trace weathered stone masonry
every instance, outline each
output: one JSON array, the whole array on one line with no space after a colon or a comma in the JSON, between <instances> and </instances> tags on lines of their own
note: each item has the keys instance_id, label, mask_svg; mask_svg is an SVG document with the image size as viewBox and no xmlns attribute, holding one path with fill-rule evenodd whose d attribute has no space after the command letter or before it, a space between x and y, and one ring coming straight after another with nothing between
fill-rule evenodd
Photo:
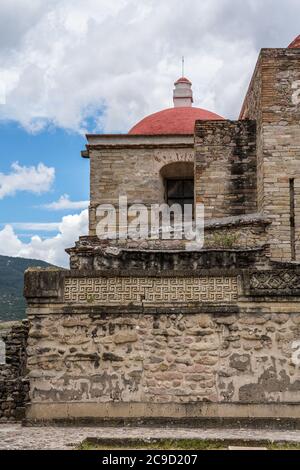
<instances>
[{"instance_id":1,"label":"weathered stone masonry","mask_svg":"<svg viewBox=\"0 0 300 470\"><path fill-rule=\"evenodd\" d=\"M83 237L69 250L70 270L29 270L25 277L25 294L28 304L27 313L30 325L27 348L27 364L30 392L26 415L27 422L90 420L191 420L195 418L255 418L300 420L300 165L300 49L262 49L238 122L230 121L202 110L180 109L163 111L163 116L174 116L167 122L155 122L154 115L126 135L90 135L83 156L89 158L91 167L90 190L89 235ZM187 249L187 240L99 240L96 236L97 206L102 203L118 204L119 195L128 195L128 204L143 203L147 206L171 200L168 194L170 179L178 180L183 189L187 180L194 185L194 202L203 202L205 206L205 241L203 249ZM189 116L204 116L195 123L195 133L183 134L179 122L188 130ZM191 83L184 77L174 85L187 92L191 106ZM154 127L164 130L160 133L152 133Z\"/></svg>"},{"instance_id":2,"label":"weathered stone masonry","mask_svg":"<svg viewBox=\"0 0 300 470\"><path fill-rule=\"evenodd\" d=\"M32 407L45 404L77 404L81 402L93 404L101 415L103 403L174 403L183 404L207 402L214 403L277 403L298 403L300 387L300 376L293 359L293 342L299 339L300 314L232 314L120 314L112 315L95 313L88 315L80 313L72 315L51 315L35 318L30 342L28 363L32 385L31 394Z\"/></svg>"},{"instance_id":3,"label":"weathered stone masonry","mask_svg":"<svg viewBox=\"0 0 300 470\"><path fill-rule=\"evenodd\" d=\"M249 214L257 212L256 177L256 121L208 121L202 122L198 121L195 130L195 177L196 183L195 187L196 201L205 204L205 214L207 218L214 218L228 216L235 216L243 214Z\"/></svg>"},{"instance_id":4,"label":"weathered stone masonry","mask_svg":"<svg viewBox=\"0 0 300 470\"><path fill-rule=\"evenodd\" d=\"M160 172L162 168L170 164L178 162L184 163L189 162L193 165L194 159L194 147L193 136L173 136L151 137L147 138L138 136L132 137L125 135L115 136L112 143L112 139L102 135L96 136L90 135L88 148L91 168L90 173L90 202L89 235L96 235L96 207L100 204L118 204L120 195L126 194L128 198L128 204L138 203L149 204L164 202L164 190Z\"/></svg>"},{"instance_id":5,"label":"weathered stone masonry","mask_svg":"<svg viewBox=\"0 0 300 470\"><path fill-rule=\"evenodd\" d=\"M199 253L178 252L175 271L173 266L173 285L170 275L170 253L153 253L152 265L157 277L151 289L151 300L145 294L145 288L152 278L144 276L146 260L130 251L122 252L117 256L105 255L105 265L97 271L52 271L51 282L46 271L28 271L26 275L26 295L29 302L28 316L31 324L27 364L30 382L30 405L27 416L29 420L67 419L72 417L95 419L121 418L125 419L138 418L235 417L298 418L298 412L295 406L299 401L300 379L297 344L300 336L300 315L296 298L300 293L300 269L274 265L261 269L260 262L264 255L260 249L243 251L229 250L210 251ZM194 271L190 273L204 298L200 303L198 290L192 290L190 296L181 287L182 283L189 283L186 268L194 264ZM168 284L168 290L160 290L164 282ZM210 292L210 282L214 287Z\"/></svg>"},{"instance_id":6,"label":"weathered stone masonry","mask_svg":"<svg viewBox=\"0 0 300 470\"><path fill-rule=\"evenodd\" d=\"M300 106L294 98L297 91L294 87L300 79L300 49L262 49L255 72L247 94L241 114L241 119L254 119L257 123L257 131L258 209L273 220L273 224L269 228L269 236L273 258L280 260L291 260L290 206L290 180L294 178L295 190L295 225L297 236L295 242L296 258L299 262L300 196Z\"/></svg>"},{"instance_id":7,"label":"weathered stone masonry","mask_svg":"<svg viewBox=\"0 0 300 470\"><path fill-rule=\"evenodd\" d=\"M5 364L0 364L0 421L14 421L24 418L25 414L25 406L28 402L29 383L26 377L26 347L28 331L28 321L23 321L22 323L13 325L12 327L0 333L0 339L5 343Z\"/></svg>"}]
</instances>

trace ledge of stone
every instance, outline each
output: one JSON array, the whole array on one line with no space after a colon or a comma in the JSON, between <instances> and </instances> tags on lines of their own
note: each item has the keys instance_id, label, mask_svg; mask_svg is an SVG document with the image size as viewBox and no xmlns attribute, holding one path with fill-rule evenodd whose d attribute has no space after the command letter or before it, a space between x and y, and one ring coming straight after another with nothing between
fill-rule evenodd
<instances>
[{"instance_id":1,"label":"ledge of stone","mask_svg":"<svg viewBox=\"0 0 300 470\"><path fill-rule=\"evenodd\" d=\"M64 269L55 268L49 267L51 268L30 268L25 271L24 278L24 296L28 299L37 297L52 298L54 299L60 297L63 287L63 275L68 271Z\"/></svg>"},{"instance_id":2,"label":"ledge of stone","mask_svg":"<svg viewBox=\"0 0 300 470\"><path fill-rule=\"evenodd\" d=\"M234 216L214 219L208 220L205 223L205 229L212 230L210 229L224 228L228 228L241 226L252 225L259 225L264 226L272 224L272 220L259 213L253 213L255 214L250 214L238 216Z\"/></svg>"}]
</instances>

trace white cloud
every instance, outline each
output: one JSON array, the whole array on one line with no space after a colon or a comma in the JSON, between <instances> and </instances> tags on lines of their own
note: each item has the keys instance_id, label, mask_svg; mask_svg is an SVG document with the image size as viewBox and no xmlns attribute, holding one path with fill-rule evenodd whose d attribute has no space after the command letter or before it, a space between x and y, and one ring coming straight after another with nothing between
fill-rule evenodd
<instances>
[{"instance_id":1,"label":"white cloud","mask_svg":"<svg viewBox=\"0 0 300 470\"><path fill-rule=\"evenodd\" d=\"M33 236L28 244L21 241L11 225L6 225L0 233L0 254L3 255L43 260L55 265L68 267L68 256L65 252L65 249L73 246L75 242L79 237L88 233L88 210L84 210L80 214L64 216L59 224L59 233L55 236L44 239L38 236Z\"/></svg>"},{"instance_id":2,"label":"white cloud","mask_svg":"<svg viewBox=\"0 0 300 470\"><path fill-rule=\"evenodd\" d=\"M11 165L11 172L7 174L0 173L0 199L2 199L6 196L10 196L19 191L27 191L32 193L39 194L49 191L54 181L55 175L55 168L48 167L41 163L36 167L32 166L28 167L24 166L20 166L18 162L16 162Z\"/></svg>"},{"instance_id":3,"label":"white cloud","mask_svg":"<svg viewBox=\"0 0 300 470\"><path fill-rule=\"evenodd\" d=\"M88 207L89 205L89 201L71 201L68 195L66 194L60 197L58 201L55 201L51 203L43 205L44 208L50 210L56 211L65 210L73 210L84 209Z\"/></svg>"},{"instance_id":4,"label":"white cloud","mask_svg":"<svg viewBox=\"0 0 300 470\"><path fill-rule=\"evenodd\" d=\"M14 232L14 231L11 225L6 225L2 231L0 231L0 254L10 256L18 256L15 254L19 252L19 251L22 247L22 243L18 238Z\"/></svg>"},{"instance_id":5,"label":"white cloud","mask_svg":"<svg viewBox=\"0 0 300 470\"><path fill-rule=\"evenodd\" d=\"M12 223L8 225L10 225L14 228L23 230L27 230L51 232L59 230L60 224L59 222L49 222L41 223L29 222L25 223L23 222L21 223Z\"/></svg>"},{"instance_id":6,"label":"white cloud","mask_svg":"<svg viewBox=\"0 0 300 470\"><path fill-rule=\"evenodd\" d=\"M237 117L260 47L285 47L299 32L300 4L298 0L243 0L203 0L199 2L192 0L165 0L161 2L154 0L84 0L0 0L0 33L3 46L0 50L0 76L6 88L6 105L1 106L1 118L16 119L29 130L36 131L43 128L49 122L61 127L82 131L88 126L87 119L91 116L96 116L97 130L110 132L117 131L126 131L138 120L147 114L172 105L172 89L174 80L180 75L180 59L183 54L186 58L186 74L194 81L195 105L205 107L230 118Z\"/></svg>"},{"instance_id":7,"label":"white cloud","mask_svg":"<svg viewBox=\"0 0 300 470\"><path fill-rule=\"evenodd\" d=\"M44 15L53 7L58 0L1 0L1 4L0 9L1 13L0 18L0 26L1 36L0 49L16 48L20 43L28 31L39 22Z\"/></svg>"}]
</instances>

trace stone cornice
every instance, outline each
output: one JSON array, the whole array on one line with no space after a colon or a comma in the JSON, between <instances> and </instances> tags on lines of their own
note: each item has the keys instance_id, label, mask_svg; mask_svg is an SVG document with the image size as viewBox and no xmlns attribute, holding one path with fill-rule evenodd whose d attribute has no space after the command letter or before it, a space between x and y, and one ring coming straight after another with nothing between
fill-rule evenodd
<instances>
[{"instance_id":1,"label":"stone cornice","mask_svg":"<svg viewBox=\"0 0 300 470\"><path fill-rule=\"evenodd\" d=\"M87 145L87 151L94 150L110 150L135 149L177 149L181 148L186 149L184 148L194 149L194 143L156 143L158 144L151 143L145 144L127 144L107 144ZM83 158L88 158L85 154Z\"/></svg>"},{"instance_id":2,"label":"stone cornice","mask_svg":"<svg viewBox=\"0 0 300 470\"><path fill-rule=\"evenodd\" d=\"M186 148L193 149L194 143L194 135L130 135L125 134L117 135L119 134L110 135L88 134L86 137L88 142L85 149L82 153L82 157L87 158L89 157L89 152L93 150L112 150L135 149L171 149Z\"/></svg>"}]
</instances>

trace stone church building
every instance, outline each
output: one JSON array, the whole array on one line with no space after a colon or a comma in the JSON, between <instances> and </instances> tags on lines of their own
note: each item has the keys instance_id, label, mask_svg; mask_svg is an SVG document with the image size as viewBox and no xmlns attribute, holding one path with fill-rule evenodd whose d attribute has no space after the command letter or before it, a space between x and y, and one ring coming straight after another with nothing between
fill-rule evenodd
<instances>
[{"instance_id":1,"label":"stone church building","mask_svg":"<svg viewBox=\"0 0 300 470\"><path fill-rule=\"evenodd\" d=\"M191 421L197 419L300 419L300 36L286 49L262 49L238 119L234 121L193 106L192 83L184 76L175 82L173 107L146 117L124 135L87 135L87 144L82 156L90 161L89 235L81 237L74 247L67 250L70 256L70 269L29 269L25 276L25 292L29 325L26 372L29 390L26 406L27 422L89 420L129 421L142 420ZM100 204L119 204L119 195L127 195L128 204L143 204L149 207L154 204L205 204L204 246L200 249L186 249L186 240L145 237L139 240L98 238L97 234L98 208Z\"/></svg>"}]
</instances>

